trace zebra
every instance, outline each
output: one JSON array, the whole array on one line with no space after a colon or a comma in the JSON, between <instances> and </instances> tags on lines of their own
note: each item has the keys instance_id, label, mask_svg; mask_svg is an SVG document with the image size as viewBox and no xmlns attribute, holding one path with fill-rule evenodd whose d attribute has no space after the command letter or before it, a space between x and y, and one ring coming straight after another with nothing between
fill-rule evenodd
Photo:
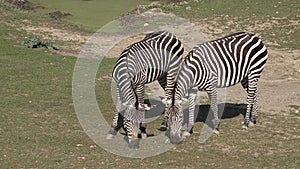
<instances>
[{"instance_id":1,"label":"zebra","mask_svg":"<svg viewBox=\"0 0 300 169\"><path fill-rule=\"evenodd\" d=\"M257 101L256 97L257 84L262 72L268 57L268 51L262 40L252 33L242 32L238 32L222 38L196 45L188 54L185 58L178 73L175 86L174 93L172 99L167 100L169 106L166 111L166 113L169 117L170 127L170 139L172 143L176 144L181 142L182 138L181 128L182 128L183 119L182 100L186 93L188 93L189 109L189 123L186 131L183 135L187 133L191 135L194 124L194 114L197 91L206 91L211 101L211 109L214 118L213 123L213 133L219 134L219 127L220 121L218 116L217 97L217 92L216 88L222 88L232 86L240 82L247 93L247 108L245 117L243 123L243 128L249 128L249 121L255 124L257 116Z\"/></svg>"},{"instance_id":2,"label":"zebra","mask_svg":"<svg viewBox=\"0 0 300 169\"><path fill-rule=\"evenodd\" d=\"M158 80L159 84L165 91L165 99L170 99L175 85L175 80L181 63L184 50L183 44L172 33L165 31L160 31L147 34L144 39L129 46L122 52L115 65L112 75L114 80L117 84L116 91L117 100L116 105L116 110L114 115L112 124L107 136L107 140L113 137L121 127L120 121L121 121L120 113L122 104L126 106L123 120L124 128L128 136L129 146L135 147L138 146L138 133L140 128L142 138L146 136L145 109L147 108L144 102L144 85L151 82Z\"/></svg>"}]
</instances>

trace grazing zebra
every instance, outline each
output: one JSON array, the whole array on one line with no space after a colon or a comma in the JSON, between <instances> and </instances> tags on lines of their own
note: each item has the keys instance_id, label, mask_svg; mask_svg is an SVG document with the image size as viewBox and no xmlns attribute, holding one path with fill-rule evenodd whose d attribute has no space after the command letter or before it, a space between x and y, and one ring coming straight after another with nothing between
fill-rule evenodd
<instances>
[{"instance_id":1,"label":"grazing zebra","mask_svg":"<svg viewBox=\"0 0 300 169\"><path fill-rule=\"evenodd\" d=\"M124 114L124 120L123 124L129 139L129 146L137 146L138 142L138 133L140 128L143 137L146 135L145 111L144 96L144 85L151 82L158 80L159 84L164 88L166 98L170 99L175 85L175 81L182 59L181 55L183 54L184 50L182 43L171 33L164 31L149 33L144 39L127 47L121 54L115 65L112 75L117 84L117 97L116 110L111 127L107 137L108 139L113 137L121 127L119 114L122 102L126 107Z\"/></svg>"},{"instance_id":2,"label":"grazing zebra","mask_svg":"<svg viewBox=\"0 0 300 169\"><path fill-rule=\"evenodd\" d=\"M255 125L257 114L257 101L256 96L257 84L268 57L267 50L261 39L253 34L244 32L238 32L219 39L200 44L193 48L183 62L177 76L177 80L172 100L167 100L170 106L168 108L166 112L170 118L170 138L172 143L179 143L181 140L181 131L183 120L182 100L187 92L189 95L189 122L187 132L192 133L194 122L194 116L195 102L198 90L207 92L211 102L211 111L213 112L214 120L214 128L213 132L218 134L219 121L217 102L217 92L216 88L228 87L236 84L240 82L247 93L247 109L243 124L243 128L248 128L250 119Z\"/></svg>"}]
</instances>

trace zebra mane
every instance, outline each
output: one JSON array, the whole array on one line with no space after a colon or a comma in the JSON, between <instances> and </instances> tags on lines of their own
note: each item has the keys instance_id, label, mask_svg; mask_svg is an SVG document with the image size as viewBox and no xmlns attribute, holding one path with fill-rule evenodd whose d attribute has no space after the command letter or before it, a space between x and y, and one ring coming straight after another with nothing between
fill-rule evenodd
<instances>
[{"instance_id":1,"label":"zebra mane","mask_svg":"<svg viewBox=\"0 0 300 169\"><path fill-rule=\"evenodd\" d=\"M253 33L243 32L237 32L229 35L223 36L225 37L219 38L208 42L214 42L219 41L230 40L234 38L237 38L243 36L247 34L251 36L255 36L254 35Z\"/></svg>"}]
</instances>

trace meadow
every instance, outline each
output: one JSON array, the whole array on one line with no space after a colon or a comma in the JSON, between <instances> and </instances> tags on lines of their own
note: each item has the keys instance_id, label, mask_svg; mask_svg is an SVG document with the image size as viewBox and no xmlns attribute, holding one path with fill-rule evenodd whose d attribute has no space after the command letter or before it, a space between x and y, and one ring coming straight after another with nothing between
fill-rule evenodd
<instances>
[{"instance_id":1,"label":"meadow","mask_svg":"<svg viewBox=\"0 0 300 169\"><path fill-rule=\"evenodd\" d=\"M73 103L72 92L72 82L73 72L77 57L64 55L45 48L33 49L21 46L21 41L34 35L19 28L25 23L35 27L46 24L56 27L85 34L96 30L104 24L131 10L138 4L146 4L151 2L132 0L128 3L119 0L114 3L110 1L82 1L76 2L55 0L51 1L32 0L31 2L45 7L30 11L20 10L0 0L0 101L0 168L209 168L296 168L300 165L299 154L300 138L299 117L300 103L295 104L299 99L300 95L296 95L292 104L282 105L282 109L273 110L269 107L261 110L258 124L253 128L247 131L241 129L241 123L243 109L236 113L234 117L223 116L221 127L221 135L211 137L203 144L198 143L199 132L204 122L197 122L195 128L196 132L174 148L162 154L148 158L136 159L122 157L109 153L94 143L83 130L76 116ZM177 5L166 4L159 7L165 12L171 12L199 24L205 32L213 37L217 37L230 32L242 30L257 32L267 43L271 50L298 51L300 42L299 21L299 4L292 0L258 1L235 1L229 2L224 0L216 1L201 0L187 4ZM95 80L96 88L96 94L99 106L108 123L111 119L114 106L111 99L110 87L111 81L110 77L116 58L103 58ZM61 20L53 20L46 14L57 10L73 14ZM148 124L149 132L156 134L161 133L155 129L159 126L160 120ZM71 43L62 40L54 40L59 47ZM292 62L299 63L299 56L295 55ZM287 83L299 83L295 74L296 81L283 81ZM271 87L281 86L272 82ZM278 59L273 56L270 63ZM272 67L275 75L277 67ZM289 67L291 63L281 66ZM289 89L297 92L297 88ZM186 10L189 5L192 9ZM108 102L100 102L104 99Z\"/></svg>"},{"instance_id":2,"label":"meadow","mask_svg":"<svg viewBox=\"0 0 300 169\"><path fill-rule=\"evenodd\" d=\"M46 14L51 12L60 11L65 13L69 13L73 16L64 18L69 22L77 25L87 30L96 31L107 23L115 19L118 19L122 14L126 14L127 12L133 10L137 5L148 4L150 3L145 0L130 0L126 1L122 0L117 0L113 3L109 0L103 0L99 1L89 0L86 1L82 0L63 0L65 1L58 0L54 0L50 3L46 0L33 0L29 1L41 6L45 7L47 8L38 9L39 13Z\"/></svg>"}]
</instances>

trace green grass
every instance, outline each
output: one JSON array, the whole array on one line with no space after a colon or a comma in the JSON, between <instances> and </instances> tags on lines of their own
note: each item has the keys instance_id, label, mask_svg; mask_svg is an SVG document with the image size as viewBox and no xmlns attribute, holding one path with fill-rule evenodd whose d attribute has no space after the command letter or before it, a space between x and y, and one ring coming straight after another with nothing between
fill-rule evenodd
<instances>
[{"instance_id":1,"label":"green grass","mask_svg":"<svg viewBox=\"0 0 300 169\"><path fill-rule=\"evenodd\" d=\"M45 14L59 10L60 11L69 13L73 16L67 16L66 20L87 30L96 31L106 24L115 19L118 19L121 15L126 13L129 11L134 9L137 5L142 4L148 4L150 1L142 0L114 0L113 4L110 0L92 0L88 1L80 0L53 0L49 1L45 0L29 0L32 2L40 5L46 7L45 9L41 9L38 11Z\"/></svg>"},{"instance_id":2,"label":"green grass","mask_svg":"<svg viewBox=\"0 0 300 169\"><path fill-rule=\"evenodd\" d=\"M5 168L132 168L200 168L204 167L225 168L249 167L258 168L265 167L296 168L300 162L298 158L299 150L299 131L298 116L286 117L280 114L272 116L265 112L261 113L258 125L248 131L244 131L239 128L242 117L238 117L222 120L222 134L218 137L212 137L204 144L198 143L199 132L204 123L196 122L195 133L174 149L157 156L143 159L132 159L120 157L109 153L98 147L90 147L95 145L82 130L74 112L71 93L72 73L76 58L51 54L42 49L35 50L15 47L13 40L1 39L0 44L6 46L6 50L1 50L0 61L1 85L1 114L0 118L1 128L1 150L0 157L1 165ZM110 79L96 81L97 88L96 94L99 99L105 99L109 101L99 105L106 118L111 118L113 105L109 102L110 92ZM97 77L110 75L115 59L103 59ZM154 131L159 121L154 125L149 124L149 129ZM277 124L278 119L283 123Z\"/></svg>"},{"instance_id":3,"label":"green grass","mask_svg":"<svg viewBox=\"0 0 300 169\"><path fill-rule=\"evenodd\" d=\"M166 5L162 7L165 12L172 12L179 16L189 19L193 22L197 22L204 27L208 27L208 30L202 29L208 33L220 37L236 31L247 31L259 34L263 40L268 42L268 46L283 48L299 49L300 39L299 21L300 5L298 2L291 0L278 0L272 1L264 0L260 1L238 0L227 1L223 0L218 1L214 0L202 0L198 2L190 1L190 3L185 5L178 5L172 6ZM185 10L189 5L192 10Z\"/></svg>"},{"instance_id":4,"label":"green grass","mask_svg":"<svg viewBox=\"0 0 300 169\"><path fill-rule=\"evenodd\" d=\"M143 159L133 159L116 156L99 147L85 134L78 121L73 107L72 92L72 77L76 58L52 53L49 49L31 49L20 47L20 41L29 34L17 30L16 26L8 26L0 23L0 128L0 160L1 168L240 168L244 167L259 168L297 168L300 164L299 156L300 152L299 147L299 113L292 113L287 117L284 112L261 112L256 126L247 131L240 130L241 116L221 120L221 135L212 137L204 144L198 143L199 133L204 123L197 122L192 136L186 139L179 145L165 153L156 156ZM102 80L96 80L96 94L101 110L109 123L111 119L113 107L110 97L110 78L102 78ZM8 8L1 8L1 23L14 23L20 19L27 19L37 15L30 12L12 11ZM110 75L116 59L104 58L96 78L106 77ZM161 133L155 129L159 126L160 119L148 125L150 133ZM41 21L43 17L33 17L33 25ZM299 105L290 105L292 111L299 110ZM3 17L5 12L12 15ZM101 102L105 98L107 102Z\"/></svg>"}]
</instances>

